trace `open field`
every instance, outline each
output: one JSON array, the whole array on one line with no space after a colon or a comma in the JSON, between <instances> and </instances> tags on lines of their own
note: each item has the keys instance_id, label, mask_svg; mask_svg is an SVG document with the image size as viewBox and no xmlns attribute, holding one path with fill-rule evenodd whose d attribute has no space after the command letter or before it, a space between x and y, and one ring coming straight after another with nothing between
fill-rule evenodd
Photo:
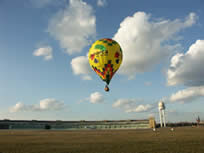
<instances>
[{"instance_id":1,"label":"open field","mask_svg":"<svg viewBox=\"0 0 204 153\"><path fill-rule=\"evenodd\" d=\"M187 127L181 128L175 128L174 132L170 131L170 128L162 129L158 129L158 131L154 133L151 129L141 130L95 130L73 131L65 131L43 130L38 130L34 131L28 130L0 130L0 153L83 153L148 153L204 153L204 127L195 128Z\"/></svg>"}]
</instances>

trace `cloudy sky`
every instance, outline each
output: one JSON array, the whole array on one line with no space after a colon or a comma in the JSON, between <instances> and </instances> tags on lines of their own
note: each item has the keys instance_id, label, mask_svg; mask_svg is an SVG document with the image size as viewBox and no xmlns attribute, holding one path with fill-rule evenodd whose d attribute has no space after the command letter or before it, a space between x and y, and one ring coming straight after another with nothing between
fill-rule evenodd
<instances>
[{"instance_id":1,"label":"cloudy sky","mask_svg":"<svg viewBox=\"0 0 204 153\"><path fill-rule=\"evenodd\" d=\"M198 115L204 120L204 6L203 0L173 0L169 1L157 0L153 2L145 0L43 0L0 0L0 7L0 119L76 120L143 119L153 116L158 120L158 101L163 100L166 105L167 122L178 121L194 121ZM110 86L110 92L104 92L105 83L92 71L88 63L87 54L92 43L101 38L112 38L119 43L123 51L123 62L119 70L111 81Z\"/></svg>"}]
</instances>

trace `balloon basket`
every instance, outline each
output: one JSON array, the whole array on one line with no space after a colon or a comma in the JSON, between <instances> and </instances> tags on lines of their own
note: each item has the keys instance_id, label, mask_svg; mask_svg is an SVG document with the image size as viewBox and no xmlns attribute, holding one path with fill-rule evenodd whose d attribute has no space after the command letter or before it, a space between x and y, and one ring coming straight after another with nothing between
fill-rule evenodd
<instances>
[{"instance_id":1,"label":"balloon basket","mask_svg":"<svg viewBox=\"0 0 204 153\"><path fill-rule=\"evenodd\" d=\"M109 87L106 85L104 89L106 92L109 92Z\"/></svg>"}]
</instances>

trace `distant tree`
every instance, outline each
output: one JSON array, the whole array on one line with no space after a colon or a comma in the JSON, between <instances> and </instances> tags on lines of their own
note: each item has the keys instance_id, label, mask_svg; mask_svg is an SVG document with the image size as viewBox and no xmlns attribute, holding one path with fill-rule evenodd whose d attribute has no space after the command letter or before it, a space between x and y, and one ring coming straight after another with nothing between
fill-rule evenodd
<instances>
[{"instance_id":1,"label":"distant tree","mask_svg":"<svg viewBox=\"0 0 204 153\"><path fill-rule=\"evenodd\" d=\"M198 127L200 123L200 117L198 116L197 120L196 118L197 124Z\"/></svg>"},{"instance_id":2,"label":"distant tree","mask_svg":"<svg viewBox=\"0 0 204 153\"><path fill-rule=\"evenodd\" d=\"M51 126L47 124L46 124L44 128L45 129L47 130L51 129Z\"/></svg>"}]
</instances>

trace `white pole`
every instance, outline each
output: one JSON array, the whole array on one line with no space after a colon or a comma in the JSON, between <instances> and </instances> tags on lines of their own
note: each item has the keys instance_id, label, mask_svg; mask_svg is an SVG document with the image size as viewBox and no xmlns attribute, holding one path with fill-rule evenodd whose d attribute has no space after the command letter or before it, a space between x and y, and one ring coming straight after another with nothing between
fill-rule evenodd
<instances>
[{"instance_id":1,"label":"white pole","mask_svg":"<svg viewBox=\"0 0 204 153\"><path fill-rule=\"evenodd\" d=\"M160 108L159 110L160 122L160 126L162 127L163 126L162 121L162 114Z\"/></svg>"},{"instance_id":2,"label":"white pole","mask_svg":"<svg viewBox=\"0 0 204 153\"><path fill-rule=\"evenodd\" d=\"M162 113L164 126L165 128L166 126L165 113L164 109L163 108Z\"/></svg>"}]
</instances>

